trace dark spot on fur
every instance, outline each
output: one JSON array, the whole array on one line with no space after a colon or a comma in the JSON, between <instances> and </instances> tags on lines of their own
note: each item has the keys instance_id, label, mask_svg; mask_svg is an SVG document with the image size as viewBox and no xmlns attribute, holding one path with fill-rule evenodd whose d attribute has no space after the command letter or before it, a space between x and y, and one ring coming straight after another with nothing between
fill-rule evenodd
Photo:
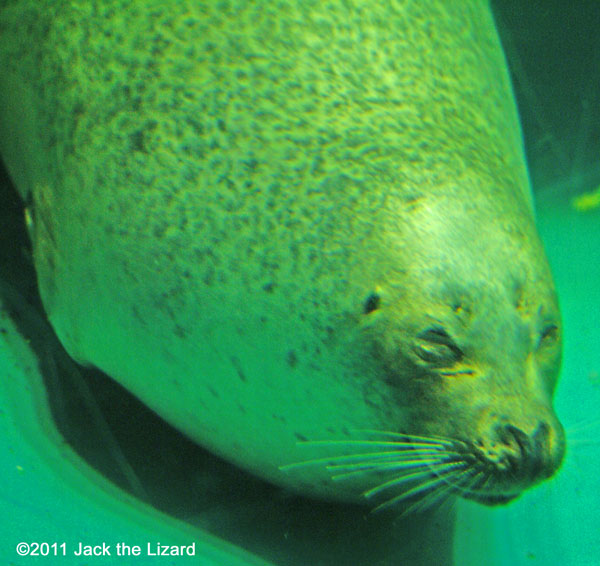
<instances>
[{"instance_id":1,"label":"dark spot on fur","mask_svg":"<svg viewBox=\"0 0 600 566\"><path fill-rule=\"evenodd\" d=\"M258 164L257 160L253 158L241 162L251 171L254 171Z\"/></svg>"},{"instance_id":2,"label":"dark spot on fur","mask_svg":"<svg viewBox=\"0 0 600 566\"><path fill-rule=\"evenodd\" d=\"M226 125L224 120L222 119L218 119L217 122L217 127L221 132L225 132L226 130Z\"/></svg>"},{"instance_id":3,"label":"dark spot on fur","mask_svg":"<svg viewBox=\"0 0 600 566\"><path fill-rule=\"evenodd\" d=\"M241 381L245 383L247 382L247 378L245 374L242 369L240 360L235 356L232 356L230 359Z\"/></svg>"},{"instance_id":4,"label":"dark spot on fur","mask_svg":"<svg viewBox=\"0 0 600 566\"><path fill-rule=\"evenodd\" d=\"M410 205L414 204L424 197L422 196L424 195L417 193L410 193L403 197L405 204Z\"/></svg>"},{"instance_id":5,"label":"dark spot on fur","mask_svg":"<svg viewBox=\"0 0 600 566\"><path fill-rule=\"evenodd\" d=\"M196 135L200 137L204 134L204 128L202 124L199 120L192 116L186 114L185 120L191 127Z\"/></svg>"},{"instance_id":6,"label":"dark spot on fur","mask_svg":"<svg viewBox=\"0 0 600 566\"><path fill-rule=\"evenodd\" d=\"M272 417L276 420L280 421L281 423L285 424L287 423L286 418L280 415L272 414Z\"/></svg>"},{"instance_id":7,"label":"dark spot on fur","mask_svg":"<svg viewBox=\"0 0 600 566\"><path fill-rule=\"evenodd\" d=\"M158 239L162 238L167 229L168 225L165 223L160 223L162 224L155 225L153 229L153 233L155 237L160 238Z\"/></svg>"},{"instance_id":8,"label":"dark spot on fur","mask_svg":"<svg viewBox=\"0 0 600 566\"><path fill-rule=\"evenodd\" d=\"M224 180L225 184L229 190L234 191L236 190L236 186L233 180L228 177L224 177ZM231 202L229 203L225 203L225 207L227 211L232 212L235 210L235 204Z\"/></svg>"},{"instance_id":9,"label":"dark spot on fur","mask_svg":"<svg viewBox=\"0 0 600 566\"><path fill-rule=\"evenodd\" d=\"M76 119L84 113L85 109L85 106L81 100L78 100L75 104L73 108L73 113Z\"/></svg>"},{"instance_id":10,"label":"dark spot on fur","mask_svg":"<svg viewBox=\"0 0 600 566\"><path fill-rule=\"evenodd\" d=\"M220 396L219 394L212 386L208 385L208 389L213 396L218 399L220 398Z\"/></svg>"},{"instance_id":11,"label":"dark spot on fur","mask_svg":"<svg viewBox=\"0 0 600 566\"><path fill-rule=\"evenodd\" d=\"M268 293L272 293L275 287L275 285L273 282L269 282L262 286L262 288L263 290Z\"/></svg>"},{"instance_id":12,"label":"dark spot on fur","mask_svg":"<svg viewBox=\"0 0 600 566\"><path fill-rule=\"evenodd\" d=\"M418 208L421 204L424 198L424 195L420 194L413 193L408 195L403 199L403 203L407 212L411 212ZM420 158L416 159L412 158L409 158L409 161L416 162L420 161Z\"/></svg>"},{"instance_id":13,"label":"dark spot on fur","mask_svg":"<svg viewBox=\"0 0 600 566\"><path fill-rule=\"evenodd\" d=\"M295 432L294 435L298 440L304 442L308 441L308 439L306 437L299 433Z\"/></svg>"},{"instance_id":14,"label":"dark spot on fur","mask_svg":"<svg viewBox=\"0 0 600 566\"><path fill-rule=\"evenodd\" d=\"M288 351L286 356L286 360L288 364L292 368L296 366L298 361L297 356L294 350L289 350L291 351Z\"/></svg>"},{"instance_id":15,"label":"dark spot on fur","mask_svg":"<svg viewBox=\"0 0 600 566\"><path fill-rule=\"evenodd\" d=\"M378 309L380 305L381 299L378 293L371 293L365 301L364 306L364 314L368 314Z\"/></svg>"},{"instance_id":16,"label":"dark spot on fur","mask_svg":"<svg viewBox=\"0 0 600 566\"><path fill-rule=\"evenodd\" d=\"M142 152L143 153L147 153L147 149L145 145L144 131L140 129L130 134L129 138L132 151Z\"/></svg>"},{"instance_id":17,"label":"dark spot on fur","mask_svg":"<svg viewBox=\"0 0 600 566\"><path fill-rule=\"evenodd\" d=\"M246 410L244 406L238 403L238 408L241 413L246 414L247 411Z\"/></svg>"},{"instance_id":18,"label":"dark spot on fur","mask_svg":"<svg viewBox=\"0 0 600 566\"><path fill-rule=\"evenodd\" d=\"M329 343L333 340L335 333L335 329L331 326L325 326L325 331L327 335L325 339L326 342Z\"/></svg>"},{"instance_id":19,"label":"dark spot on fur","mask_svg":"<svg viewBox=\"0 0 600 566\"><path fill-rule=\"evenodd\" d=\"M174 329L174 333L177 337L182 339L185 338L187 333L185 329L181 326L177 324L176 324Z\"/></svg>"}]
</instances>

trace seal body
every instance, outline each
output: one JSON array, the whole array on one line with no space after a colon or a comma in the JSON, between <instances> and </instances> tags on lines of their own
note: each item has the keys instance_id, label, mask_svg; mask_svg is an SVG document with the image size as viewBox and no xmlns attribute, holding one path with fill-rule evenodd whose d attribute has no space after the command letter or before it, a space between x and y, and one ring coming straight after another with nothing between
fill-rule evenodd
<instances>
[{"instance_id":1,"label":"seal body","mask_svg":"<svg viewBox=\"0 0 600 566\"><path fill-rule=\"evenodd\" d=\"M332 466L319 465L325 457L342 458L362 442L381 451L390 438L396 451L409 442L422 460L415 438L427 438L425 452L446 451L432 475L439 478L450 469L463 494L487 503L503 502L556 471L564 450L563 432L550 405L560 363L560 321L552 278L536 231L519 126L506 66L490 13L484 3L322 1L228 2L60 2L21 0L4 4L0 12L0 63L7 73L0 81L2 153L31 214L31 234L40 290L47 314L63 344L76 360L101 368L184 433L221 456L264 478L310 495L358 501L374 481L369 473L348 474L347 481L332 481ZM287 471L282 465L315 460Z\"/></svg>"}]
</instances>

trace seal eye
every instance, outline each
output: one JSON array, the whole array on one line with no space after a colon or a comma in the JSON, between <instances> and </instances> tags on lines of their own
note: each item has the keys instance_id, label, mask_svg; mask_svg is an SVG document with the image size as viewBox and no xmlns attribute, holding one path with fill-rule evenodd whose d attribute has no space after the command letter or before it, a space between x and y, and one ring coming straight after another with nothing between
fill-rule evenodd
<instances>
[{"instance_id":1,"label":"seal eye","mask_svg":"<svg viewBox=\"0 0 600 566\"><path fill-rule=\"evenodd\" d=\"M450 365L462 359L463 353L446 331L440 326L436 326L425 329L417 335L417 343L415 349L417 356L426 362L440 366Z\"/></svg>"},{"instance_id":2,"label":"seal eye","mask_svg":"<svg viewBox=\"0 0 600 566\"><path fill-rule=\"evenodd\" d=\"M376 293L371 293L365 301L364 306L364 314L368 314L378 309L380 305L381 300L380 296Z\"/></svg>"},{"instance_id":3,"label":"seal eye","mask_svg":"<svg viewBox=\"0 0 600 566\"><path fill-rule=\"evenodd\" d=\"M559 327L555 324L548 324L542 331L538 343L538 349L553 344L558 340L559 334Z\"/></svg>"}]
</instances>

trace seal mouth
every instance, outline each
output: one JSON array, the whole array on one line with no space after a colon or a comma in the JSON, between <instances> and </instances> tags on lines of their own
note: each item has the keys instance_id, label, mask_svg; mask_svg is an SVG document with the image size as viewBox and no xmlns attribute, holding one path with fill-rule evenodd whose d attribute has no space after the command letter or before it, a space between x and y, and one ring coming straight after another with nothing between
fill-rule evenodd
<instances>
[{"instance_id":1,"label":"seal mouth","mask_svg":"<svg viewBox=\"0 0 600 566\"><path fill-rule=\"evenodd\" d=\"M465 498L487 506L498 506L507 504L519 497L521 493L509 494L480 494L476 492L470 492L466 493L461 493L461 496Z\"/></svg>"}]
</instances>

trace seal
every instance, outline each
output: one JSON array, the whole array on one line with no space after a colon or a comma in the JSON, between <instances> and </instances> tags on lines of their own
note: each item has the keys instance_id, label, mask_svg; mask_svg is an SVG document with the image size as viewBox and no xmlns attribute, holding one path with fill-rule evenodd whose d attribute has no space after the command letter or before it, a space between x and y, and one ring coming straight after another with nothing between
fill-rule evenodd
<instances>
[{"instance_id":1,"label":"seal","mask_svg":"<svg viewBox=\"0 0 600 566\"><path fill-rule=\"evenodd\" d=\"M280 1L266 5L240 1L188 3L171 0L139 4L117 0L58 4L49 0L18 0L1 8L0 150L27 206L37 277L47 315L67 351L79 362L101 368L190 438L251 473L306 495L348 501L374 500L377 506L426 508L455 493L487 504L504 503L557 471L565 450L564 434L551 405L561 356L561 324L553 281L536 228L518 120L505 62L488 7L476 0L453 6L440 0L398 3Z\"/></svg>"}]
</instances>

